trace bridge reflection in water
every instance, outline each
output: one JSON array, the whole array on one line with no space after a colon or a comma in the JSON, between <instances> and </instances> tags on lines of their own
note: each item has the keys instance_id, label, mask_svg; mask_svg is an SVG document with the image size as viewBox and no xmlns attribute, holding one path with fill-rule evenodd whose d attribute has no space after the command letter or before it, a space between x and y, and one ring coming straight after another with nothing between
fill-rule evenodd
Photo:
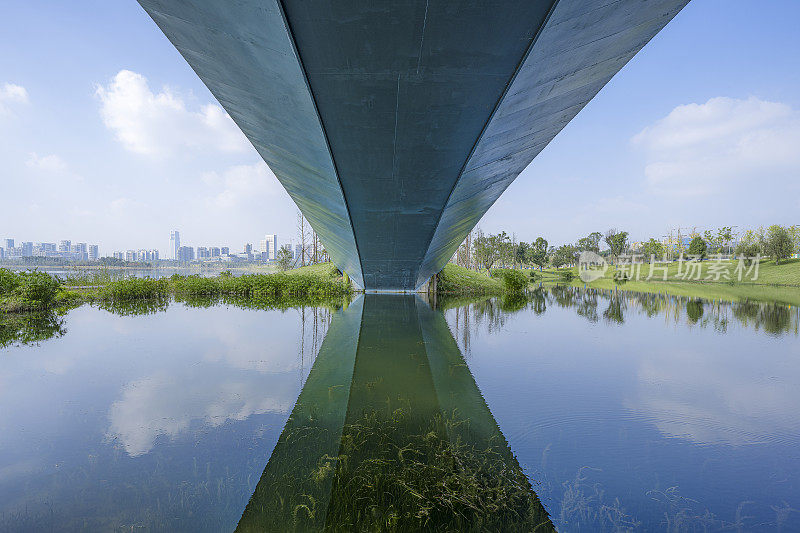
<instances>
[{"instance_id":1,"label":"bridge reflection in water","mask_svg":"<svg viewBox=\"0 0 800 533\"><path fill-rule=\"evenodd\" d=\"M418 296L364 295L334 317L309 376L238 525L237 531L382 530L490 531L554 531L553 525L489 410L443 318Z\"/></svg>"}]
</instances>

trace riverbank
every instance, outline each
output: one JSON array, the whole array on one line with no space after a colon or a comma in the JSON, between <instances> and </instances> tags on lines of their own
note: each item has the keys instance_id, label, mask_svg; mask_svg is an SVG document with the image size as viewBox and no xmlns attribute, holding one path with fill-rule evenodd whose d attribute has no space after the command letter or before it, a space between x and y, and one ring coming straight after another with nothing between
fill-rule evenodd
<instances>
[{"instance_id":1,"label":"riverbank","mask_svg":"<svg viewBox=\"0 0 800 533\"><path fill-rule=\"evenodd\" d=\"M20 313L72 307L87 302L120 302L171 297L181 298L206 297L235 297L241 299L261 300L268 306L292 305L310 298L316 301L352 295L353 291L349 278L329 262L271 274L247 274L235 276L228 272L206 277L198 275L175 275L162 279L125 277L121 279L107 272L94 272L73 276L58 277L41 271L13 271L0 268L0 314ZM800 306L800 260L789 260L778 265L771 261L760 264L757 277L750 271L751 280L746 276L739 282L736 268L741 266L735 261L721 262L705 261L698 279L685 280L680 278L677 264L667 265L665 282L662 272L648 280L649 265L642 265L638 280L634 271L631 281L621 281L615 278L617 270L610 266L600 279L587 283L579 279L577 267L536 271L531 270L495 269L492 276L449 263L438 275L437 294L444 296L503 296L538 285L547 286L559 285L701 298L709 300L773 302ZM712 264L715 272L727 270L729 279L723 276L717 281L708 278Z\"/></svg>"},{"instance_id":2,"label":"riverbank","mask_svg":"<svg viewBox=\"0 0 800 533\"><path fill-rule=\"evenodd\" d=\"M279 305L284 298L288 306L302 299L340 298L352 294L351 284L330 264L307 267L284 273L268 274L249 274L234 276L228 271L212 277L174 275L168 278L141 278L129 277L117 280L103 274L64 279L39 271L16 272L0 268L0 313L6 314L43 311L64 307L72 307L86 302L97 303L114 303L134 301L163 299L172 296L177 298L196 297L232 297L268 301L271 306Z\"/></svg>"},{"instance_id":3,"label":"riverbank","mask_svg":"<svg viewBox=\"0 0 800 533\"><path fill-rule=\"evenodd\" d=\"M479 272L462 267L452 263L448 263L438 275L437 293L447 295L499 295L504 293L503 283L499 279L491 277L485 273Z\"/></svg>"},{"instance_id":4,"label":"riverbank","mask_svg":"<svg viewBox=\"0 0 800 533\"><path fill-rule=\"evenodd\" d=\"M758 268L758 276L754 279L754 271L747 277L746 271L750 266L746 265L740 282L736 270L739 266L738 261L704 261L699 276L695 273L688 279L679 278L679 264L670 264L666 270L666 281L663 277L663 272L659 271L648 281L649 265L642 265L638 278L629 268L623 268L621 273L633 278L627 282L616 279L618 270L610 266L601 278L585 284L579 277L579 272L577 267L536 271L536 282L546 286L558 284L579 287L673 295L716 300L734 301L745 300L780 303L790 305L800 305L800 259L791 259L776 265L774 261L762 261ZM717 271L728 272L728 279L723 276L715 281ZM682 267L682 273L686 272L687 267L685 262Z\"/></svg>"}]
</instances>

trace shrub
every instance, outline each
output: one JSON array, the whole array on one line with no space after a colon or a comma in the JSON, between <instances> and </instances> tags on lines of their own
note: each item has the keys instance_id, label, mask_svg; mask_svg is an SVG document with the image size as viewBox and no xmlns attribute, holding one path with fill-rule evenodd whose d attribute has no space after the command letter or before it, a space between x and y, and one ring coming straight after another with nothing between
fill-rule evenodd
<instances>
[{"instance_id":1,"label":"shrub","mask_svg":"<svg viewBox=\"0 0 800 533\"><path fill-rule=\"evenodd\" d=\"M0 269L0 294L3 298L0 302L0 308L8 312L28 311L45 309L53 303L56 298L61 287L61 283L58 278L41 271L14 272L7 269Z\"/></svg>"},{"instance_id":2,"label":"shrub","mask_svg":"<svg viewBox=\"0 0 800 533\"><path fill-rule=\"evenodd\" d=\"M20 283L18 275L12 271L4 268L0 268L0 295L8 295L12 293Z\"/></svg>"},{"instance_id":3,"label":"shrub","mask_svg":"<svg viewBox=\"0 0 800 533\"><path fill-rule=\"evenodd\" d=\"M698 256L702 259L706 258L707 252L707 245L705 241L699 236L695 236L690 243L689 248L689 254Z\"/></svg>"},{"instance_id":4,"label":"shrub","mask_svg":"<svg viewBox=\"0 0 800 533\"><path fill-rule=\"evenodd\" d=\"M563 270L558 273L560 279L565 282L571 282L574 278L574 272L570 269L566 270Z\"/></svg>"},{"instance_id":5,"label":"shrub","mask_svg":"<svg viewBox=\"0 0 800 533\"><path fill-rule=\"evenodd\" d=\"M170 279L176 293L193 296L200 295L215 295L220 293L220 285L233 277L221 275L219 278L214 278L202 277L198 275L192 275Z\"/></svg>"},{"instance_id":6,"label":"shrub","mask_svg":"<svg viewBox=\"0 0 800 533\"><path fill-rule=\"evenodd\" d=\"M111 282L103 288L100 295L102 300L113 301L120 301L164 297L168 295L169 284L166 279L138 278L128 278Z\"/></svg>"},{"instance_id":7,"label":"shrub","mask_svg":"<svg viewBox=\"0 0 800 533\"><path fill-rule=\"evenodd\" d=\"M24 302L33 304L34 306L45 307L51 303L55 298L60 287L59 281L54 277L44 272L38 271L30 271L17 274L19 281L19 285L14 289L14 293L20 297Z\"/></svg>"},{"instance_id":8,"label":"shrub","mask_svg":"<svg viewBox=\"0 0 800 533\"><path fill-rule=\"evenodd\" d=\"M522 272L518 270L504 270L502 273L502 280L504 289L509 293L519 293L523 292L530 282L530 278Z\"/></svg>"}]
</instances>

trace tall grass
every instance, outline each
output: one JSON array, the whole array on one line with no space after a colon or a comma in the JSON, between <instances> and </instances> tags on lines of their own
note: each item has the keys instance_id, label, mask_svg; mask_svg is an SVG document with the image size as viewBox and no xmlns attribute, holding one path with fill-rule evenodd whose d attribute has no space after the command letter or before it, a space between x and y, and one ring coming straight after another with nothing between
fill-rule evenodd
<instances>
[{"instance_id":1,"label":"tall grass","mask_svg":"<svg viewBox=\"0 0 800 533\"><path fill-rule=\"evenodd\" d=\"M299 274L289 275L281 273L277 274L250 274L237 277L226 275L210 278L205 278L197 276L172 276L170 282L175 294L182 296L230 296L254 298L295 297L337 297L349 295L352 290L349 285L337 279L308 274Z\"/></svg>"},{"instance_id":2,"label":"tall grass","mask_svg":"<svg viewBox=\"0 0 800 533\"><path fill-rule=\"evenodd\" d=\"M100 300L114 302L147 299L157 299L169 297L170 289L169 282L165 279L139 278L130 277L125 279L110 282L103 286L99 293Z\"/></svg>"}]
</instances>

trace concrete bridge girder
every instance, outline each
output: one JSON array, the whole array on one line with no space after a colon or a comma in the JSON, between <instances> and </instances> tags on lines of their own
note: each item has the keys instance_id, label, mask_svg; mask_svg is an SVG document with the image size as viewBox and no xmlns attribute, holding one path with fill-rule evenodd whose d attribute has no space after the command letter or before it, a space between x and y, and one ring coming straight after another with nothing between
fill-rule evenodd
<instances>
[{"instance_id":1,"label":"concrete bridge girder","mask_svg":"<svg viewBox=\"0 0 800 533\"><path fill-rule=\"evenodd\" d=\"M379 290L416 290L445 265L464 238L513 180L598 92L689 0L464 0L443 2L378 0L367 3L350 0L243 0L223 3L212 0L138 0L257 149L319 235L332 258L361 288Z\"/></svg>"}]
</instances>

